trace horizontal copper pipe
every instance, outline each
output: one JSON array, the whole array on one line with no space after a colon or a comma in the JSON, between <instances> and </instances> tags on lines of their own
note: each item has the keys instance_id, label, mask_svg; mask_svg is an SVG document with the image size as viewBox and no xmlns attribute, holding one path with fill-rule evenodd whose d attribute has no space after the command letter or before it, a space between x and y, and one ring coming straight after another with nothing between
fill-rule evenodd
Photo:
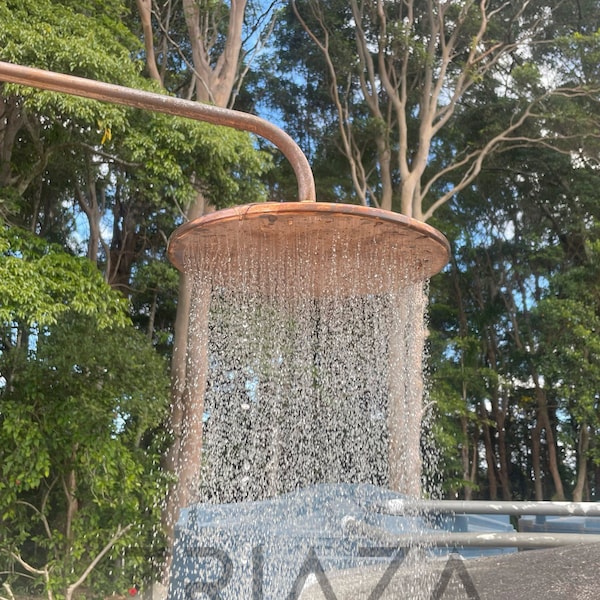
<instances>
[{"instance_id":1,"label":"horizontal copper pipe","mask_svg":"<svg viewBox=\"0 0 600 600\"><path fill-rule=\"evenodd\" d=\"M284 155L290 163L296 175L298 183L298 201L303 202L314 202L316 198L314 179L308 160L294 140L280 128L261 118L250 114L164 95L101 82L93 80L0 61L0 81L4 81L126 106L174 115L254 133L272 142Z\"/></svg>"}]
</instances>

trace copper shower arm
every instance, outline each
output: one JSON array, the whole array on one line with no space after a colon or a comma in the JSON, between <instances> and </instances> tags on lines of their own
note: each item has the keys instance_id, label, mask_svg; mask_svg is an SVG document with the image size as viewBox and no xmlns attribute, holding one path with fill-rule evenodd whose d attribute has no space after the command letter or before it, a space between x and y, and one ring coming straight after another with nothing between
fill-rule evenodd
<instances>
[{"instance_id":1,"label":"copper shower arm","mask_svg":"<svg viewBox=\"0 0 600 600\"><path fill-rule=\"evenodd\" d=\"M173 115L230 127L256 134L272 142L284 155L290 163L296 175L298 183L298 201L303 202L314 202L316 197L313 173L306 157L294 140L280 128L263 119L251 114L169 96L59 73L4 62L0 61L0 81L9 82L52 91Z\"/></svg>"}]
</instances>

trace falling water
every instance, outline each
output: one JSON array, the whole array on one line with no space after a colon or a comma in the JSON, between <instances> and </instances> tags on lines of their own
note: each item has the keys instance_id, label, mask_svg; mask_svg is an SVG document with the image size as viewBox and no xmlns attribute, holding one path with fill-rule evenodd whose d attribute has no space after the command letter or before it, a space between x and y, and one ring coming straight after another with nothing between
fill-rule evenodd
<instances>
[{"instance_id":1,"label":"falling water","mask_svg":"<svg viewBox=\"0 0 600 600\"><path fill-rule=\"evenodd\" d=\"M240 234L222 241L218 253L188 252L185 269L194 279L195 295L191 312L190 347L205 349L205 363L194 376L207 379L196 387L205 392L192 418L202 425L202 451L195 499L203 506L243 503L250 505L324 484L362 484L419 495L421 482L420 428L423 415L423 344L426 332L424 318L426 289L419 262L401 247L391 250L372 243L350 248L341 234L321 246L320 241L300 232L274 243L265 236L249 236L240 220ZM411 592L411 598L428 597L421 582ZM248 592L240 591L236 597L250 597Z\"/></svg>"}]
</instances>

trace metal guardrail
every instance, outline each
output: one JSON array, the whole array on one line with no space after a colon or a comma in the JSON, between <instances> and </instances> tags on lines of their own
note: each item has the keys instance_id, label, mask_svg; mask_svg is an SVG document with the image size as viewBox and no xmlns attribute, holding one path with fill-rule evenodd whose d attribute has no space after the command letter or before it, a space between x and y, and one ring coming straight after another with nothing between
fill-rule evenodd
<instances>
[{"instance_id":1,"label":"metal guardrail","mask_svg":"<svg viewBox=\"0 0 600 600\"><path fill-rule=\"evenodd\" d=\"M394 516L406 516L432 514L497 514L515 516L525 515L560 516L577 516L596 517L600 516L600 502L584 502L520 501L474 501L432 500L394 499L385 503L372 506L370 510Z\"/></svg>"},{"instance_id":2,"label":"metal guardrail","mask_svg":"<svg viewBox=\"0 0 600 600\"><path fill-rule=\"evenodd\" d=\"M458 547L517 548L522 549L545 548L597 543L600 544L600 535L596 534L517 532L454 532L441 530L437 532L412 532L404 534L393 534L385 530L375 527L353 518L347 518L344 522L344 531L350 535L364 535L375 538L387 544L401 548L422 547Z\"/></svg>"},{"instance_id":3,"label":"metal guardrail","mask_svg":"<svg viewBox=\"0 0 600 600\"><path fill-rule=\"evenodd\" d=\"M585 544L600 544L600 534L581 533L527 532L458 532L442 531L431 533L414 533L395 535L355 519L348 519L344 525L349 534L363 534L374 535L383 541L401 547L423 546L428 547L472 547L533 549ZM596 502L506 501L472 501L396 499L384 503L371 506L371 511L392 516L477 515L546 516L567 516L600 517L600 503Z\"/></svg>"}]
</instances>

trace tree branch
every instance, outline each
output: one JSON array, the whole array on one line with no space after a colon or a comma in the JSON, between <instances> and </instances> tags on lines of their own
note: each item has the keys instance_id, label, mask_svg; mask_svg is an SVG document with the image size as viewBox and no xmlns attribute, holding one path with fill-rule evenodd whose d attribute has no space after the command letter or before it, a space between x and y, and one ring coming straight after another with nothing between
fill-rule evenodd
<instances>
[{"instance_id":1,"label":"tree branch","mask_svg":"<svg viewBox=\"0 0 600 600\"><path fill-rule=\"evenodd\" d=\"M142 25L142 29L146 56L146 64L150 77L154 80L163 85L162 78L158 70L154 48L153 30L151 21L152 9L152 0L136 0L138 11Z\"/></svg>"},{"instance_id":2,"label":"tree branch","mask_svg":"<svg viewBox=\"0 0 600 600\"><path fill-rule=\"evenodd\" d=\"M77 581L72 584L66 589L65 600L72 600L73 593L80 587L103 557L106 555L119 539L129 531L133 524L130 524L123 528L119 525L116 532L109 541L96 556L84 571Z\"/></svg>"},{"instance_id":3,"label":"tree branch","mask_svg":"<svg viewBox=\"0 0 600 600\"><path fill-rule=\"evenodd\" d=\"M343 151L349 162L353 184L362 205L367 204L366 191L367 183L364 178L364 170L362 164L361 155L353 142L348 103L344 107L338 89L338 81L336 69L329 51L329 32L326 26L318 3L311 3L313 16L317 19L325 40L321 41L309 26L298 10L295 0L292 0L292 7L296 17L307 34L320 50L326 63L331 80L330 86L331 96L335 106L339 122L338 127L343 146Z\"/></svg>"},{"instance_id":4,"label":"tree branch","mask_svg":"<svg viewBox=\"0 0 600 600\"><path fill-rule=\"evenodd\" d=\"M0 600L16 600L13 592L8 582L3 582L3 587L6 591L8 595L8 598L3 597L5 596L0 596Z\"/></svg>"},{"instance_id":5,"label":"tree branch","mask_svg":"<svg viewBox=\"0 0 600 600\"><path fill-rule=\"evenodd\" d=\"M30 574L35 575L44 576L47 581L48 573L47 568L42 569L38 569L32 566L28 563L21 557L19 553L13 552L9 552L9 555L24 569Z\"/></svg>"},{"instance_id":6,"label":"tree branch","mask_svg":"<svg viewBox=\"0 0 600 600\"><path fill-rule=\"evenodd\" d=\"M21 500L17 500L16 503L30 508L38 515L44 527L47 537L51 540L53 536L47 519L43 512L32 504L28 502ZM44 500L43 505L46 504Z\"/></svg>"}]
</instances>

